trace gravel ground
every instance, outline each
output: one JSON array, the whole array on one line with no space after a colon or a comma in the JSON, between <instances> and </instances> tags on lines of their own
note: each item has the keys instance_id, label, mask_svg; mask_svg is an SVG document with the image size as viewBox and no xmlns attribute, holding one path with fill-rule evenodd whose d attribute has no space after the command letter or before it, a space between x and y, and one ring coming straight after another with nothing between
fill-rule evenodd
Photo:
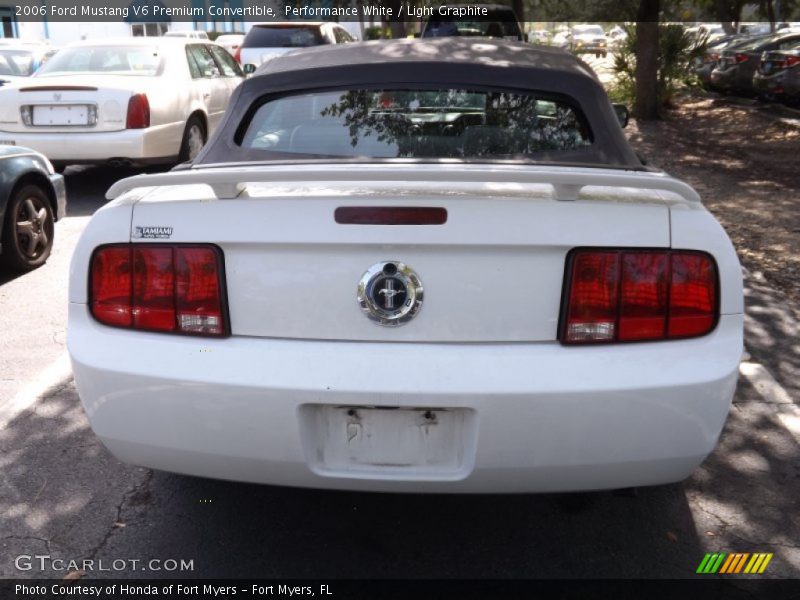
<instances>
[{"instance_id":1,"label":"gravel ground","mask_svg":"<svg viewBox=\"0 0 800 600\"><path fill-rule=\"evenodd\" d=\"M626 130L629 139L639 153L648 163L690 183L701 195L705 203L726 229L738 251L741 262L750 272L761 272L769 285L781 291L794 306L800 305L800 172L797 165L800 148L800 128L768 111L748 106L732 106L727 101L688 96L661 122L631 122Z\"/></svg>"}]
</instances>

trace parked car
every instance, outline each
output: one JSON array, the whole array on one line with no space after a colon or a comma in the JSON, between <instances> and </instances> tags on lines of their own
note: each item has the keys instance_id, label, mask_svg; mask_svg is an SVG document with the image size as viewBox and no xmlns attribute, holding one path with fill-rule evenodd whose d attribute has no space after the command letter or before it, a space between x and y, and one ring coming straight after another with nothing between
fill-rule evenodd
<instances>
[{"instance_id":1,"label":"parked car","mask_svg":"<svg viewBox=\"0 0 800 600\"><path fill-rule=\"evenodd\" d=\"M54 50L45 45L23 44L2 44L0 48L0 87L25 81L46 61Z\"/></svg>"},{"instance_id":2,"label":"parked car","mask_svg":"<svg viewBox=\"0 0 800 600\"><path fill-rule=\"evenodd\" d=\"M749 23L739 23L736 33L754 36L755 35L769 35L772 33L769 23L764 23L753 22Z\"/></svg>"},{"instance_id":3,"label":"parked car","mask_svg":"<svg viewBox=\"0 0 800 600\"><path fill-rule=\"evenodd\" d=\"M52 250L54 238L54 222L66 216L66 195L63 177L57 174L48 160L42 155L30 149L7 145L0 145L0 263L7 269L18 272L29 271L45 263Z\"/></svg>"},{"instance_id":4,"label":"parked car","mask_svg":"<svg viewBox=\"0 0 800 600\"><path fill-rule=\"evenodd\" d=\"M502 38L521 41L525 39L521 26L515 13L512 8L507 6L486 4L474 5L447 5L441 10L436 10L424 23L421 34L421 38L450 37L483 37ZM475 8L485 9L485 14L475 15Z\"/></svg>"},{"instance_id":5,"label":"parked car","mask_svg":"<svg viewBox=\"0 0 800 600\"><path fill-rule=\"evenodd\" d=\"M608 45L612 47L618 48L622 46L628 38L628 35L624 28L618 25L616 25L608 31L606 36L608 41Z\"/></svg>"},{"instance_id":6,"label":"parked car","mask_svg":"<svg viewBox=\"0 0 800 600\"><path fill-rule=\"evenodd\" d=\"M552 35L549 31L541 29L542 30L536 30L530 31L528 35L528 39L529 43L533 43L546 45L550 45L552 42Z\"/></svg>"},{"instance_id":7,"label":"parked car","mask_svg":"<svg viewBox=\"0 0 800 600\"><path fill-rule=\"evenodd\" d=\"M570 40L571 34L571 30L567 27L561 24L556 30L553 37L553 45L559 48L565 49L569 49Z\"/></svg>"},{"instance_id":8,"label":"parked car","mask_svg":"<svg viewBox=\"0 0 800 600\"><path fill-rule=\"evenodd\" d=\"M35 74L26 85L0 90L0 137L42 151L58 168L77 163L142 164L177 162L193 158L219 123L232 92L243 78L239 64L220 46L184 38L128 38L123 40L81 42L62 49Z\"/></svg>"},{"instance_id":9,"label":"parked car","mask_svg":"<svg viewBox=\"0 0 800 600\"><path fill-rule=\"evenodd\" d=\"M721 38L714 43L706 46L706 52L701 58L697 58L693 66L694 71L703 86L707 89L714 89L711 79L711 73L716 67L720 60L723 50L733 50L740 46L753 43L758 39L768 37L766 36L757 36L757 37L738 34Z\"/></svg>"},{"instance_id":10,"label":"parked car","mask_svg":"<svg viewBox=\"0 0 800 600\"><path fill-rule=\"evenodd\" d=\"M570 49L576 53L592 53L599 57L607 55L608 47L608 40L601 25L577 25L572 28L570 38Z\"/></svg>"},{"instance_id":11,"label":"parked car","mask_svg":"<svg viewBox=\"0 0 800 600\"><path fill-rule=\"evenodd\" d=\"M180 30L178 31L172 31L165 33L163 37L170 38L185 38L197 40L209 40L209 37L206 31L194 30Z\"/></svg>"},{"instance_id":12,"label":"parked car","mask_svg":"<svg viewBox=\"0 0 800 600\"><path fill-rule=\"evenodd\" d=\"M306 487L413 492L533 492L618 488L683 480L712 451L730 408L743 346L742 271L730 240L690 186L642 164L626 139L602 86L575 56L560 50L500 40L444 38L382 41L314 48L275 58L237 88L219 131L193 162L169 172L120 180L106 193L113 201L93 215L73 254L69 294L68 347L79 393L95 434L120 460L152 468L217 478Z\"/></svg>"},{"instance_id":13,"label":"parked car","mask_svg":"<svg viewBox=\"0 0 800 600\"><path fill-rule=\"evenodd\" d=\"M357 41L346 29L339 24L328 22L290 21L286 22L255 23L245 36L235 56L241 65L251 64L256 67L273 58L299 48L305 48L320 45L332 45L350 43Z\"/></svg>"},{"instance_id":14,"label":"parked car","mask_svg":"<svg viewBox=\"0 0 800 600\"><path fill-rule=\"evenodd\" d=\"M696 40L704 39L707 43L712 44L728 34L720 23L706 23L698 26L686 28L686 32L695 37Z\"/></svg>"},{"instance_id":15,"label":"parked car","mask_svg":"<svg viewBox=\"0 0 800 600\"><path fill-rule=\"evenodd\" d=\"M765 52L778 51L790 48L800 40L800 33L790 33L758 38L750 43L722 51L720 59L716 67L711 72L711 84L716 88L728 92L751 94L755 92L753 85L753 78L760 61L761 55Z\"/></svg>"},{"instance_id":16,"label":"parked car","mask_svg":"<svg viewBox=\"0 0 800 600\"><path fill-rule=\"evenodd\" d=\"M782 51L769 51L763 53L753 80L754 89L760 96L779 99L791 104L800 104L800 40L792 46Z\"/></svg>"},{"instance_id":17,"label":"parked car","mask_svg":"<svg viewBox=\"0 0 800 600\"><path fill-rule=\"evenodd\" d=\"M241 45L245 35L241 33L233 33L231 34L224 34L216 38L215 42L223 47L231 54L235 56Z\"/></svg>"}]
</instances>

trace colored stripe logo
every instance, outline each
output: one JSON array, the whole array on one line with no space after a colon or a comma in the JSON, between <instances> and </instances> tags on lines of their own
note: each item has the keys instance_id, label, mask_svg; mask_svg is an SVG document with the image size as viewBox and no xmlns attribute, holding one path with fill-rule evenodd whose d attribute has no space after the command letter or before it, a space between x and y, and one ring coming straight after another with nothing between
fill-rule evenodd
<instances>
[{"instance_id":1,"label":"colored stripe logo","mask_svg":"<svg viewBox=\"0 0 800 600\"><path fill-rule=\"evenodd\" d=\"M738 574L742 573L747 574L762 574L773 557L773 553L714 553L710 554L706 554L695 572L701 574Z\"/></svg>"}]
</instances>

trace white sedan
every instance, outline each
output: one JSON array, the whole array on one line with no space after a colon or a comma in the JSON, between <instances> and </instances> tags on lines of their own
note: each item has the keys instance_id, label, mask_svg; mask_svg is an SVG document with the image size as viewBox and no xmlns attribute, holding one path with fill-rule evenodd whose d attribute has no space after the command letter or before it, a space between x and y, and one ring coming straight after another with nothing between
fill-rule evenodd
<instances>
[{"instance_id":1,"label":"white sedan","mask_svg":"<svg viewBox=\"0 0 800 600\"><path fill-rule=\"evenodd\" d=\"M221 119L233 90L243 78L240 67L222 47L211 43L182 38L173 39L131 38L122 40L82 42L63 48L23 85L0 90L0 143L30 147L44 154L57 167L75 163L147 164L190 160L198 153Z\"/></svg>"},{"instance_id":2,"label":"white sedan","mask_svg":"<svg viewBox=\"0 0 800 600\"><path fill-rule=\"evenodd\" d=\"M311 49L275 58L239 88L218 133L193 162L165 174L139 176L116 183L107 194L113 201L93 215L73 255L69 296L68 346L78 390L94 432L119 459L138 465L200 476L294 486L400 492L539 492L631 487L678 481L690 475L716 445L734 394L743 346L743 295L740 265L728 237L689 185L642 164L624 137L615 110L585 64L565 51L502 40L439 38L372 42Z\"/></svg>"}]
</instances>

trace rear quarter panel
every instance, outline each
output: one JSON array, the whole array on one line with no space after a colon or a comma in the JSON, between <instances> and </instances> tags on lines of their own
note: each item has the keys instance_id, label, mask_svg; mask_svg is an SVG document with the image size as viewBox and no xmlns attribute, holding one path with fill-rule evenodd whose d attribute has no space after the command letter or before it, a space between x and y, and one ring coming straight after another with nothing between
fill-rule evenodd
<instances>
[{"instance_id":1,"label":"rear quarter panel","mask_svg":"<svg viewBox=\"0 0 800 600\"><path fill-rule=\"evenodd\" d=\"M670 211L672 248L698 250L710 253L716 259L720 280L720 311L721 315L732 314L742 314L744 310L742 270L735 250L727 234L717 220L701 204L691 205L673 205Z\"/></svg>"}]
</instances>

